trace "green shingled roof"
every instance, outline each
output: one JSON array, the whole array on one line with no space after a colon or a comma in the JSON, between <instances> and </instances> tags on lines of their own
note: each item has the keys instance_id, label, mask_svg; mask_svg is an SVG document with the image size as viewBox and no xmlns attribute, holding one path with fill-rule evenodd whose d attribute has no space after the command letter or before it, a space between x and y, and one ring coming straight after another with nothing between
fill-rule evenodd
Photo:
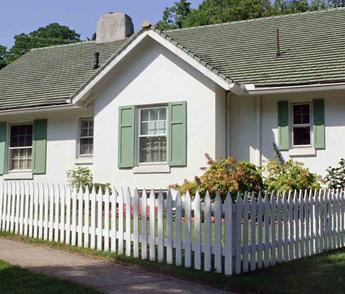
<instances>
[{"instance_id":1,"label":"green shingled roof","mask_svg":"<svg viewBox=\"0 0 345 294\"><path fill-rule=\"evenodd\" d=\"M273 17L208 26L171 31L166 32L168 37L181 44L206 62L214 66L220 73L237 82L254 84L258 87L263 86L298 85L303 84L345 81L345 9L335 9L326 11L314 12ZM280 46L283 53L281 57L276 58L276 32L278 28L280 33Z\"/></svg>"},{"instance_id":2,"label":"green shingled roof","mask_svg":"<svg viewBox=\"0 0 345 294\"><path fill-rule=\"evenodd\" d=\"M84 84L95 72L93 69L94 57L95 52L100 52L100 65L104 64L118 49L122 47L125 41L97 44L93 42L88 42L37 49L32 50L16 61L0 71L0 110L21 108L26 107L57 105L66 104L66 100Z\"/></svg>"},{"instance_id":3,"label":"green shingled roof","mask_svg":"<svg viewBox=\"0 0 345 294\"><path fill-rule=\"evenodd\" d=\"M162 32L155 29L155 31L185 51L226 80L253 84L257 87L270 86L296 85L345 81L345 8L332 10L265 18L215 25ZM94 52L100 52L100 62L103 66L118 54L128 41L100 44L89 42L44 48L31 51L12 64L0 71L0 110L28 107L66 104L64 103L98 72L92 69ZM280 45L282 53L282 57L276 57L276 32L278 28L280 32Z\"/></svg>"}]
</instances>

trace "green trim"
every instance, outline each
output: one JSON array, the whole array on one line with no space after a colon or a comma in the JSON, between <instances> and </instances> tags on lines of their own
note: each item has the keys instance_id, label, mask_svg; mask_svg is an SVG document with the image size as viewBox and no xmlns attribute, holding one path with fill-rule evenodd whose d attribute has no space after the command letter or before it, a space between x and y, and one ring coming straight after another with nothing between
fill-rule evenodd
<instances>
[{"instance_id":1,"label":"green trim","mask_svg":"<svg viewBox=\"0 0 345 294\"><path fill-rule=\"evenodd\" d=\"M169 136L168 140L169 148L169 156L168 160L169 166L176 167L182 167L187 165L187 102L173 102L169 104L169 131L168 129Z\"/></svg>"},{"instance_id":2,"label":"green trim","mask_svg":"<svg viewBox=\"0 0 345 294\"><path fill-rule=\"evenodd\" d=\"M7 123L5 122L0 122L0 175L2 175L5 173L6 161L6 148L7 130Z\"/></svg>"},{"instance_id":3,"label":"green trim","mask_svg":"<svg viewBox=\"0 0 345 294\"><path fill-rule=\"evenodd\" d=\"M38 120L34 120L33 125L33 164L32 168L33 174L45 174L46 172L46 159L47 131L47 120L45 119L42 119Z\"/></svg>"},{"instance_id":4,"label":"green trim","mask_svg":"<svg viewBox=\"0 0 345 294\"><path fill-rule=\"evenodd\" d=\"M279 127L278 136L278 140L279 148L281 151L285 151L289 149L289 108L288 101L278 101L278 129Z\"/></svg>"},{"instance_id":5,"label":"green trim","mask_svg":"<svg viewBox=\"0 0 345 294\"><path fill-rule=\"evenodd\" d=\"M118 167L121 169L130 168L134 168L135 150L135 106L124 106L119 108L119 114L118 137Z\"/></svg>"},{"instance_id":6,"label":"green trim","mask_svg":"<svg viewBox=\"0 0 345 294\"><path fill-rule=\"evenodd\" d=\"M325 149L325 124L324 103L324 99L314 99L313 102L313 126L314 144L314 148L317 149Z\"/></svg>"}]
</instances>

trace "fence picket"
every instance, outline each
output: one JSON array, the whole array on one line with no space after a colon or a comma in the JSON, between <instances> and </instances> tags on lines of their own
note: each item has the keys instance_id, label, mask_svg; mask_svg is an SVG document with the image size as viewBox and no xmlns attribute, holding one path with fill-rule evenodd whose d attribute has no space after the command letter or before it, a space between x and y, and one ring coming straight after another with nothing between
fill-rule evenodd
<instances>
[{"instance_id":1,"label":"fence picket","mask_svg":"<svg viewBox=\"0 0 345 294\"><path fill-rule=\"evenodd\" d=\"M110 229L109 225L110 211L110 195L109 188L107 188L105 189L104 198L104 251L109 251L109 235Z\"/></svg>"},{"instance_id":2,"label":"fence picket","mask_svg":"<svg viewBox=\"0 0 345 294\"><path fill-rule=\"evenodd\" d=\"M277 246L276 241L276 219L277 215L276 206L276 201L275 197L274 192L272 192L270 198L270 212L271 210L270 217L270 221L271 241L271 260L270 264L273 265L277 264L276 263ZM276 196L279 197L279 196L280 195Z\"/></svg>"},{"instance_id":3,"label":"fence picket","mask_svg":"<svg viewBox=\"0 0 345 294\"><path fill-rule=\"evenodd\" d=\"M283 234L283 227L282 218L284 214L283 206L282 205L282 201L280 193L278 193L277 196L277 215L276 213L277 219L277 225L278 229L277 240L277 262L280 263L282 262L283 258ZM283 198L285 196L284 194Z\"/></svg>"},{"instance_id":4,"label":"fence picket","mask_svg":"<svg viewBox=\"0 0 345 294\"><path fill-rule=\"evenodd\" d=\"M181 266L182 264L182 202L181 197L179 193L177 193L176 198L176 217L175 222L176 230L175 228L176 234L176 240L175 245L176 251L175 262L177 266Z\"/></svg>"},{"instance_id":5,"label":"fence picket","mask_svg":"<svg viewBox=\"0 0 345 294\"><path fill-rule=\"evenodd\" d=\"M4 193L4 182L0 182L0 231L3 231L3 225L4 221L3 218L4 214L3 209ZM22 233L22 230L20 234L22 235L23 231ZM22 199L23 201L23 196Z\"/></svg>"},{"instance_id":6,"label":"fence picket","mask_svg":"<svg viewBox=\"0 0 345 294\"><path fill-rule=\"evenodd\" d=\"M236 240L235 247L235 273L238 274L241 272L241 258L242 254L241 237L241 231L242 223L241 225L242 213L242 201L240 193L238 191L236 202L236 216L235 221L236 219L235 226L236 231L235 240Z\"/></svg>"},{"instance_id":7,"label":"fence picket","mask_svg":"<svg viewBox=\"0 0 345 294\"><path fill-rule=\"evenodd\" d=\"M38 208L38 190L37 183L33 183L33 191L34 199L33 197L34 205L34 216L33 227L34 225L33 232L33 237L36 238L38 237L38 217L39 213Z\"/></svg>"},{"instance_id":8,"label":"fence picket","mask_svg":"<svg viewBox=\"0 0 345 294\"><path fill-rule=\"evenodd\" d=\"M224 262L224 271L225 275L232 275L233 271L233 256L232 243L233 245L232 236L232 232L233 208L233 204L232 197L230 193L228 193L226 198L225 205L226 206L225 213L225 240L224 251L225 255ZM210 202L209 195L208 197L208 201ZM211 234L211 232L208 233ZM211 229L210 227L209 230Z\"/></svg>"},{"instance_id":9,"label":"fence picket","mask_svg":"<svg viewBox=\"0 0 345 294\"><path fill-rule=\"evenodd\" d=\"M20 187L18 182L15 183L16 199L15 216L15 234L18 234L19 230L19 222L20 204ZM36 230L38 230L38 223L37 226Z\"/></svg>"},{"instance_id":10,"label":"fence picket","mask_svg":"<svg viewBox=\"0 0 345 294\"><path fill-rule=\"evenodd\" d=\"M163 216L164 210L163 212L164 206L164 201L162 192L160 190L158 197L158 205L157 203L158 209L157 213L158 233L157 231L158 235L158 262L163 262L164 260L164 214Z\"/></svg>"},{"instance_id":11,"label":"fence picket","mask_svg":"<svg viewBox=\"0 0 345 294\"><path fill-rule=\"evenodd\" d=\"M83 217L84 213L83 208L84 208L83 201L83 197L84 193L82 185L79 189L78 194L78 205L77 203L78 211L78 217L77 232L78 230L77 237L78 247L82 247L83 245Z\"/></svg>"},{"instance_id":12,"label":"fence picket","mask_svg":"<svg viewBox=\"0 0 345 294\"><path fill-rule=\"evenodd\" d=\"M294 198L294 230L295 248L295 255L294 257L295 259L300 257L299 254L299 247L300 249L299 240L299 220L298 222L299 216L299 201L297 197L297 191L295 191Z\"/></svg>"},{"instance_id":13,"label":"fence picket","mask_svg":"<svg viewBox=\"0 0 345 294\"><path fill-rule=\"evenodd\" d=\"M43 239L43 234L44 216L44 202L43 189L43 185L41 184L38 185L39 201L39 234L38 238L41 239ZM21 202L23 199L21 185L20 188ZM20 208L21 210L21 218L22 216L22 208L23 210L22 204ZM22 228L22 221L20 221L20 225Z\"/></svg>"},{"instance_id":14,"label":"fence picket","mask_svg":"<svg viewBox=\"0 0 345 294\"><path fill-rule=\"evenodd\" d=\"M258 195L257 204L257 228L258 226L257 235L257 252L258 250L257 257L257 266L260 270L263 266L263 204L261 190Z\"/></svg>"},{"instance_id":15,"label":"fence picket","mask_svg":"<svg viewBox=\"0 0 345 294\"><path fill-rule=\"evenodd\" d=\"M183 246L185 255L184 261L184 265L187 269L191 267L191 198L189 193L187 190L184 201L184 210L185 214L184 221L184 242Z\"/></svg>"},{"instance_id":16,"label":"fence picket","mask_svg":"<svg viewBox=\"0 0 345 294\"><path fill-rule=\"evenodd\" d=\"M90 240L89 234L90 226L90 191L89 186L86 186L85 193L85 223L84 242L84 248L89 248Z\"/></svg>"},{"instance_id":17,"label":"fence picket","mask_svg":"<svg viewBox=\"0 0 345 294\"><path fill-rule=\"evenodd\" d=\"M320 200L319 196L320 194L320 190L315 190L314 203L314 220L315 244L315 253L319 253L320 251L320 246L319 248L320 240Z\"/></svg>"},{"instance_id":18,"label":"fence picket","mask_svg":"<svg viewBox=\"0 0 345 294\"><path fill-rule=\"evenodd\" d=\"M264 267L268 267L269 265L269 256L270 242L269 223L269 219L270 209L269 198L268 193L265 193L264 202L264 230L265 234L264 255Z\"/></svg>"},{"instance_id":19,"label":"fence picket","mask_svg":"<svg viewBox=\"0 0 345 294\"><path fill-rule=\"evenodd\" d=\"M249 266L248 259L249 251L248 232L248 224L249 212L249 208L248 193L246 192L244 196L243 209L243 255L242 268L243 272L248 272Z\"/></svg>"},{"instance_id":20,"label":"fence picket","mask_svg":"<svg viewBox=\"0 0 345 294\"><path fill-rule=\"evenodd\" d=\"M111 199L111 252L116 252L116 248L117 228L117 217L116 213L117 207L117 192L115 188L113 188L113 192L110 199Z\"/></svg>"},{"instance_id":21,"label":"fence picket","mask_svg":"<svg viewBox=\"0 0 345 294\"><path fill-rule=\"evenodd\" d=\"M4 230L7 231L9 230L9 208L10 202L9 193L8 182L5 182L4 189L5 189L4 198Z\"/></svg>"},{"instance_id":22,"label":"fence picket","mask_svg":"<svg viewBox=\"0 0 345 294\"><path fill-rule=\"evenodd\" d=\"M251 244L250 263L250 270L253 271L256 269L256 265L257 261L256 258L257 254L256 239L257 241L256 234L257 230L256 226L257 222L257 205L255 197L255 193L253 191L251 198L250 217L250 232L251 236L250 240Z\"/></svg>"},{"instance_id":23,"label":"fence picket","mask_svg":"<svg viewBox=\"0 0 345 294\"><path fill-rule=\"evenodd\" d=\"M55 209L54 216L55 216L54 221L54 241L57 242L59 241L59 214L60 216L59 207L60 206L59 199L59 189L58 185L52 185Z\"/></svg>"},{"instance_id":24,"label":"fence picket","mask_svg":"<svg viewBox=\"0 0 345 294\"><path fill-rule=\"evenodd\" d=\"M211 270L211 255L212 246L211 248L212 243L211 230L212 230L211 223L211 200L209 192L207 191L206 193L204 207L204 270L208 272L209 271ZM230 220L228 223L229 224Z\"/></svg>"},{"instance_id":25,"label":"fence picket","mask_svg":"<svg viewBox=\"0 0 345 294\"><path fill-rule=\"evenodd\" d=\"M66 244L70 244L71 240L71 190L70 186L66 186L65 188L66 192L66 201L65 199L66 205L66 231L65 238ZM48 202L47 205L48 207ZM46 218L47 220L47 217Z\"/></svg>"},{"instance_id":26,"label":"fence picket","mask_svg":"<svg viewBox=\"0 0 345 294\"><path fill-rule=\"evenodd\" d=\"M126 225L125 239L126 249L126 254L127 256L131 256L131 194L129 189L128 187L125 200L126 202Z\"/></svg>"},{"instance_id":27,"label":"fence picket","mask_svg":"<svg viewBox=\"0 0 345 294\"><path fill-rule=\"evenodd\" d=\"M124 218L123 220L124 214L124 200L123 189L118 195L118 234L118 253L122 255L124 252Z\"/></svg>"},{"instance_id":28,"label":"fence picket","mask_svg":"<svg viewBox=\"0 0 345 294\"><path fill-rule=\"evenodd\" d=\"M133 242L133 256L136 258L140 257L139 256L139 198L137 189L135 189L133 196L133 237L134 235Z\"/></svg>"},{"instance_id":29,"label":"fence picket","mask_svg":"<svg viewBox=\"0 0 345 294\"><path fill-rule=\"evenodd\" d=\"M90 212L91 217L90 222L91 222L90 231L90 245L91 249L96 249L96 213L97 215L96 206L96 194L95 187L93 186L90 198L91 200L91 214Z\"/></svg>"},{"instance_id":30,"label":"fence picket","mask_svg":"<svg viewBox=\"0 0 345 294\"><path fill-rule=\"evenodd\" d=\"M27 191L27 183L24 183L23 186L23 192L25 196L24 199L24 225L23 232L24 236L28 236L28 222L29 204L29 199ZM5 197L4 200L4 207L5 209L6 202L6 198L8 197ZM4 184L4 190L6 193L6 187ZM3 228L5 229L4 226ZM5 210L4 211L5 213Z\"/></svg>"},{"instance_id":31,"label":"fence picket","mask_svg":"<svg viewBox=\"0 0 345 294\"><path fill-rule=\"evenodd\" d=\"M141 201L142 205L141 214L142 214L141 219L141 258L145 260L146 258L147 260L147 192L144 190L142 194L142 198Z\"/></svg>"},{"instance_id":32,"label":"fence picket","mask_svg":"<svg viewBox=\"0 0 345 294\"><path fill-rule=\"evenodd\" d=\"M155 195L153 190L151 190L149 201L150 212L149 223L150 228L149 235L149 257L150 261L155 261L156 257L156 242L155 223Z\"/></svg>"},{"instance_id":33,"label":"fence picket","mask_svg":"<svg viewBox=\"0 0 345 294\"><path fill-rule=\"evenodd\" d=\"M72 207L71 211L72 213L71 218L72 216L71 234L71 245L74 246L76 245L76 241L77 223L77 192L75 188L73 188L72 193Z\"/></svg>"},{"instance_id":34,"label":"fence picket","mask_svg":"<svg viewBox=\"0 0 345 294\"><path fill-rule=\"evenodd\" d=\"M286 194L286 192L284 192L283 195L282 204L283 202L283 213L282 211L283 219L283 226L284 236L283 243L284 249L283 260L288 262L289 258L289 215L288 200Z\"/></svg>"},{"instance_id":35,"label":"fence picket","mask_svg":"<svg viewBox=\"0 0 345 294\"><path fill-rule=\"evenodd\" d=\"M97 250L100 251L102 250L103 246L103 197L101 189L99 189L96 197L97 203L97 230L96 228L97 236Z\"/></svg>"},{"instance_id":36,"label":"fence picket","mask_svg":"<svg viewBox=\"0 0 345 294\"><path fill-rule=\"evenodd\" d=\"M15 217L15 205L16 199L15 184L16 183L12 182L10 184L10 195L11 201L10 218L10 232L13 233L14 233ZM34 222L34 218L32 222L33 224Z\"/></svg>"},{"instance_id":37,"label":"fence picket","mask_svg":"<svg viewBox=\"0 0 345 294\"><path fill-rule=\"evenodd\" d=\"M167 205L166 209L167 225L167 238L166 245L167 263L172 265L173 261L173 212L174 214L173 208L172 195L170 190L169 189L167 196Z\"/></svg>"},{"instance_id":38,"label":"fence picket","mask_svg":"<svg viewBox=\"0 0 345 294\"><path fill-rule=\"evenodd\" d=\"M194 263L194 267L197 271L201 269L201 214L200 201L200 197L199 192L197 192L194 199L193 203L194 213Z\"/></svg>"}]
</instances>

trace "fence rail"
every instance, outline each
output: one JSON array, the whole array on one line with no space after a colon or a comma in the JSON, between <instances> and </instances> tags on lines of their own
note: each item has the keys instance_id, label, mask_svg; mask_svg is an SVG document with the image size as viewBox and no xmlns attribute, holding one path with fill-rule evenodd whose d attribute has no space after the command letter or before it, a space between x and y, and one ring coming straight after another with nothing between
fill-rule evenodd
<instances>
[{"instance_id":1,"label":"fence rail","mask_svg":"<svg viewBox=\"0 0 345 294\"><path fill-rule=\"evenodd\" d=\"M76 246L114 252L134 257L207 271L213 271L230 275L251 271L284 262L320 253L332 249L343 247L345 243L345 196L342 190L291 191L287 193L245 193L243 198L238 194L234 202L229 193L223 202L218 193L213 201L208 193L203 200L198 193L192 198L188 193L182 197L169 191L166 195L152 191L107 190L105 193L92 191L73 190L69 186L19 182L0 182L0 231L9 232L24 236L69 244Z\"/></svg>"}]
</instances>

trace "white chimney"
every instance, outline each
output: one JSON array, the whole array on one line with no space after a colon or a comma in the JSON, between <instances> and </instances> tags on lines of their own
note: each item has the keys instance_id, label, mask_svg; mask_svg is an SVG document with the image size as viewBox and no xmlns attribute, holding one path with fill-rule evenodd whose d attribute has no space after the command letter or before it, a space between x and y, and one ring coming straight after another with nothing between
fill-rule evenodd
<instances>
[{"instance_id":1,"label":"white chimney","mask_svg":"<svg viewBox=\"0 0 345 294\"><path fill-rule=\"evenodd\" d=\"M130 36L134 33L134 28L132 20L129 16L123 13L110 13L101 17L97 24L96 43L101 43L112 42L116 41L123 40Z\"/></svg>"}]
</instances>

